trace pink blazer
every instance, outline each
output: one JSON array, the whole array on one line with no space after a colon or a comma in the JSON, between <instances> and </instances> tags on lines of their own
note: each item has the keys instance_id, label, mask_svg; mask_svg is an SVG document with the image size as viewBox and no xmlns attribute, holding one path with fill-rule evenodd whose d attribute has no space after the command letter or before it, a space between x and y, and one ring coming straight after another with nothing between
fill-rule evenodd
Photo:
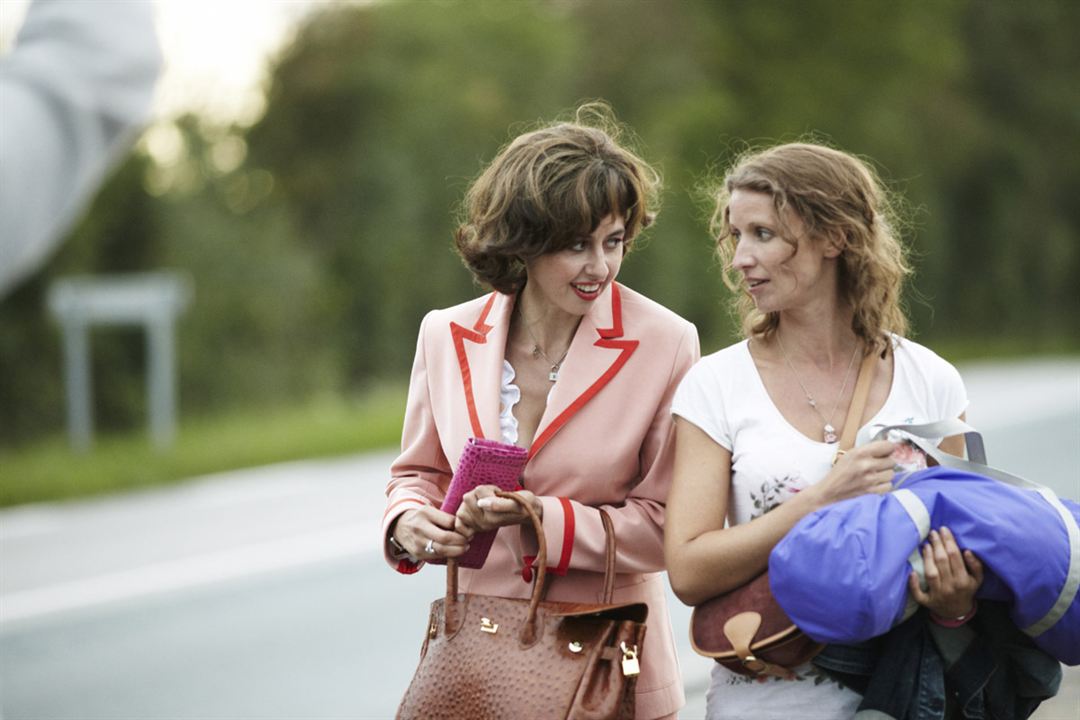
<instances>
[{"instance_id":1,"label":"pink blazer","mask_svg":"<svg viewBox=\"0 0 1080 720\"><path fill-rule=\"evenodd\" d=\"M547 600L599 602L603 577L605 535L597 507L605 507L613 521L617 543L616 601L645 601L650 607L646 645L642 648L637 707L638 718L653 718L676 712L684 702L662 578L664 507L672 476L674 434L670 406L675 387L700 355L697 331L691 323L630 289L613 283L580 323L537 430L523 477L524 486L541 498L549 564ZM454 307L430 312L422 321L409 390L400 457L392 464L382 538L402 511L424 504L439 506L468 437L500 438L499 389L514 296L493 293ZM537 543L532 527L502 527L483 569L460 571L460 591L511 597L528 597ZM421 566L385 555L388 563L402 573L415 572Z\"/></svg>"}]
</instances>

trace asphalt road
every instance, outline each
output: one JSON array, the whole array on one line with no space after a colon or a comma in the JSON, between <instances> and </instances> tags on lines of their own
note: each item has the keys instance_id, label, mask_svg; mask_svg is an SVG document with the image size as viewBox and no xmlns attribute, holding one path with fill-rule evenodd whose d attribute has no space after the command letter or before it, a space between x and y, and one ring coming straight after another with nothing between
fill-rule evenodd
<instances>
[{"instance_id":1,"label":"asphalt road","mask_svg":"<svg viewBox=\"0 0 1080 720\"><path fill-rule=\"evenodd\" d=\"M444 591L442 573L430 571L402 577L386 569L377 550L383 485L392 452L281 465L198 479L173 487L83 502L28 506L0 511L0 707L5 720L179 720L390 718L415 666L429 602ZM983 430L992 464L1050 485L1062 496L1080 501L1080 361L971 365L962 368L972 401L968 419ZM689 612L672 599L672 615L690 702L681 717L702 718L709 661L693 655L685 638ZM1071 668L1061 694L1038 711L1039 720L1080 720L1080 671Z\"/></svg>"}]
</instances>

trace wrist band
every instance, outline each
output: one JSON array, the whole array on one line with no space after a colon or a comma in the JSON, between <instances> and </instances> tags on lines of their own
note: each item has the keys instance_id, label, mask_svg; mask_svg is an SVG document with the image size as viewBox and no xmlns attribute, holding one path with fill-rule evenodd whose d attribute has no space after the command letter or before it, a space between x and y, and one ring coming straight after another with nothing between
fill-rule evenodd
<instances>
[{"instance_id":1,"label":"wrist band","mask_svg":"<svg viewBox=\"0 0 1080 720\"><path fill-rule=\"evenodd\" d=\"M954 628L959 627L965 624L975 616L977 609L977 600L973 599L971 609L966 613L955 618L943 618L932 612L929 613L931 620L937 625L948 628Z\"/></svg>"}]
</instances>

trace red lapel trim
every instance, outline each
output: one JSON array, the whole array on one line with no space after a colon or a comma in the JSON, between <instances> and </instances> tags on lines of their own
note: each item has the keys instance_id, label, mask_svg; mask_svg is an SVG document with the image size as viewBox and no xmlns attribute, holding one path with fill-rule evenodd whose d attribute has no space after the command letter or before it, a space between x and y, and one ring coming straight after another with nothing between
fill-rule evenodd
<instances>
[{"instance_id":1,"label":"red lapel trim","mask_svg":"<svg viewBox=\"0 0 1080 720\"><path fill-rule=\"evenodd\" d=\"M467 340L480 344L486 344L486 335L493 327L486 324L486 319L493 305L496 295L493 291L490 296L472 329L468 329L455 322L450 322L450 329L460 368L466 403L473 434L477 438L483 439L484 435L476 407L472 382L471 371L463 342Z\"/></svg>"},{"instance_id":2,"label":"red lapel trim","mask_svg":"<svg viewBox=\"0 0 1080 720\"><path fill-rule=\"evenodd\" d=\"M619 349L623 351L612 365L584 392L559 415L551 423L533 442L528 454L530 460L548 441L579 409L602 389L620 370L639 345L639 340L614 340L623 334L621 311L621 299L618 285L613 283L611 287L612 291L612 327L606 329L596 328L600 338L593 345L597 347Z\"/></svg>"}]
</instances>

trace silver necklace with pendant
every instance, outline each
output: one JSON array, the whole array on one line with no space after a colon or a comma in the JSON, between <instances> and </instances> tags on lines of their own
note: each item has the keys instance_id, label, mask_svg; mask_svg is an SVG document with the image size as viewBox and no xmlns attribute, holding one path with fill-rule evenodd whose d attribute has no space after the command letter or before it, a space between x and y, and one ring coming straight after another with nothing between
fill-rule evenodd
<instances>
[{"instance_id":1,"label":"silver necklace with pendant","mask_svg":"<svg viewBox=\"0 0 1080 720\"><path fill-rule=\"evenodd\" d=\"M846 389L859 347L857 342L844 377L842 385L832 409L827 418L818 408L816 401L803 382L794 368L780 338L779 330L777 331L776 338L787 366L803 391L810 406L824 423L823 430L824 443L831 444L838 442L838 437L835 427L831 424L831 420L834 416Z\"/></svg>"},{"instance_id":2,"label":"silver necklace with pendant","mask_svg":"<svg viewBox=\"0 0 1080 720\"><path fill-rule=\"evenodd\" d=\"M532 356L536 359L543 358L550 366L548 377L549 381L553 383L557 381L561 367L569 351L569 345L566 349L558 361L552 361L550 357L544 352L536 338L528 322L522 317L524 323L527 331L534 344L532 351Z\"/></svg>"}]
</instances>

